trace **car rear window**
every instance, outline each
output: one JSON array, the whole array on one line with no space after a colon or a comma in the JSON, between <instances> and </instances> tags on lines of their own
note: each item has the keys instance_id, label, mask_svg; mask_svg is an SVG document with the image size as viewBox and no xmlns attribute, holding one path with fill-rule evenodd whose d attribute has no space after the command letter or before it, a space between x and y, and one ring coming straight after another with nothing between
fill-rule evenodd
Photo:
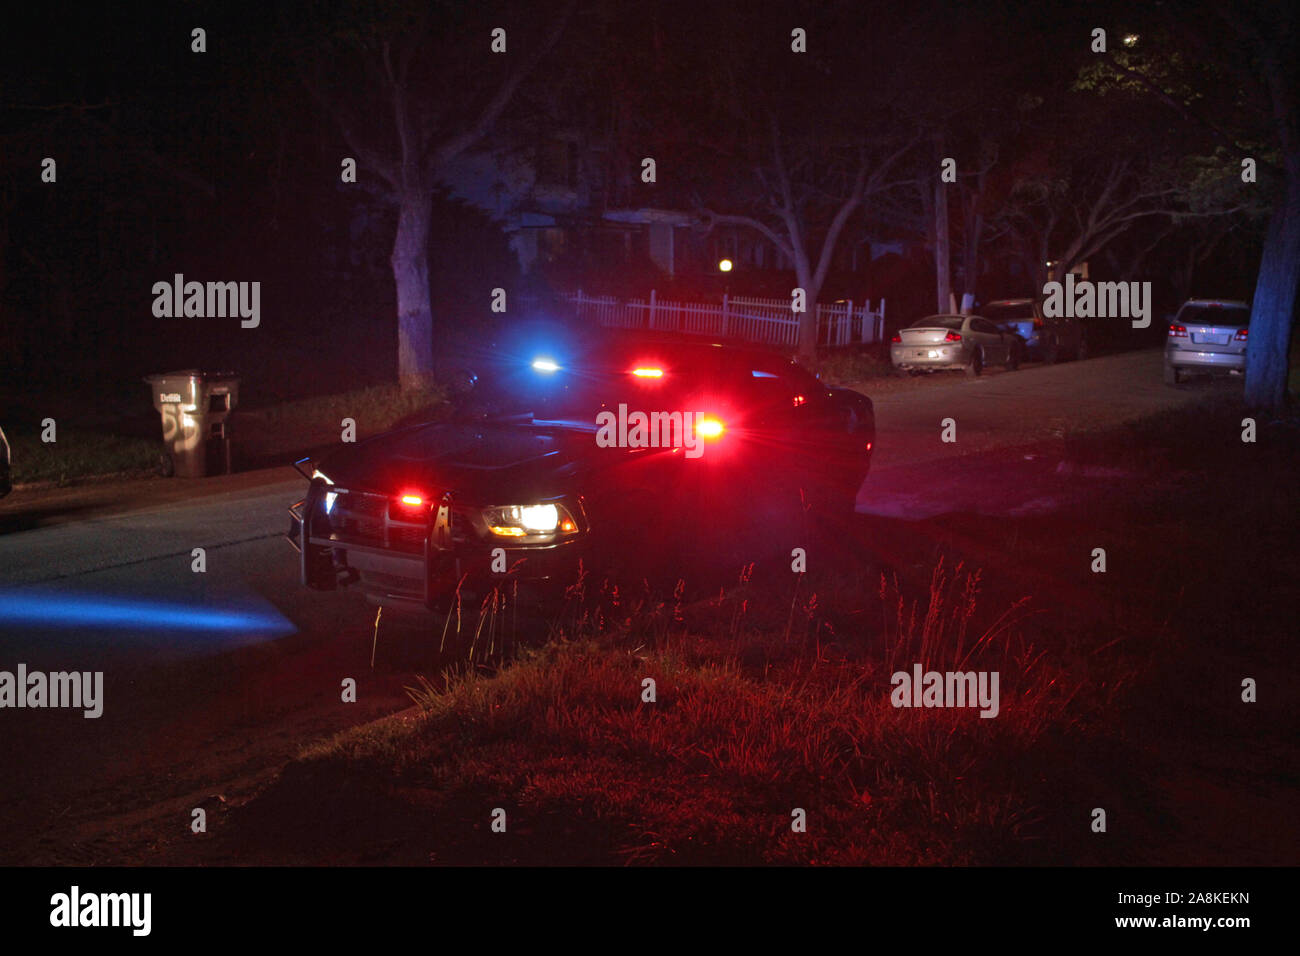
<instances>
[{"instance_id":1,"label":"car rear window","mask_svg":"<svg viewBox=\"0 0 1300 956\"><path fill-rule=\"evenodd\" d=\"M1249 324L1250 310L1239 306L1188 306L1179 311L1177 322L1184 325L1211 325L1229 327L1241 327Z\"/></svg>"},{"instance_id":2,"label":"car rear window","mask_svg":"<svg viewBox=\"0 0 1300 956\"><path fill-rule=\"evenodd\" d=\"M959 331L963 326L964 318L959 316L931 316L914 322L907 328L941 328Z\"/></svg>"}]
</instances>

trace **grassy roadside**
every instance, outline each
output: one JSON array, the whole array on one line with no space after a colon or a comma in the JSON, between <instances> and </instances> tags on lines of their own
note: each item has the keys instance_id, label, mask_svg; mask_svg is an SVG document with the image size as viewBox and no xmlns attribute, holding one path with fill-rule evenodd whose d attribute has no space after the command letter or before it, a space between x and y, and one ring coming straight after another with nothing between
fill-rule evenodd
<instances>
[{"instance_id":1,"label":"grassy roadside","mask_svg":"<svg viewBox=\"0 0 1300 956\"><path fill-rule=\"evenodd\" d=\"M1023 605L986 615L980 607L978 574L942 564L934 569L927 598L912 603L889 578L877 580L872 598L888 615L871 633L837 634L814 592L794 599L747 580L719 600L688 607L637 601L613 615L570 603L557 639L528 651L493 673L465 668L437 686L426 681L412 691L418 711L358 728L307 750L245 817L246 827L282 850L343 855L376 844L395 847L401 862L495 862L503 849L486 827L489 810L501 806L525 841L511 845L503 862L908 864L976 862L1032 836L1049 793L1025 773L1044 750L1068 750L1081 712L1102 702L1080 700L1086 660L1045 658L1025 642ZM982 720L974 710L898 709L890 704L890 675L915 661L937 670L1000 670L1001 719ZM284 832L282 811L310 791L319 806L305 831ZM807 813L807 833L791 829L798 809ZM646 680L654 680L655 701L645 700Z\"/></svg>"},{"instance_id":2,"label":"grassy roadside","mask_svg":"<svg viewBox=\"0 0 1300 956\"><path fill-rule=\"evenodd\" d=\"M88 477L123 474L141 475L156 470L162 450L162 442L60 426L56 442L44 443L38 434L9 434L12 452L12 479L15 484L51 483L60 485Z\"/></svg>"},{"instance_id":3,"label":"grassy roadside","mask_svg":"<svg viewBox=\"0 0 1300 956\"><path fill-rule=\"evenodd\" d=\"M415 390L404 390L395 385L383 385L341 393L288 402L237 412L241 442L267 449L288 452L307 444L339 442L343 419L355 421L358 437L385 432L410 416L423 412L432 412L444 399L446 391L437 386Z\"/></svg>"},{"instance_id":4,"label":"grassy roadside","mask_svg":"<svg viewBox=\"0 0 1300 956\"><path fill-rule=\"evenodd\" d=\"M286 463L310 448L338 443L344 418L354 419L358 438L380 433L417 414L434 414L446 395L438 385L420 390L403 390L394 385L368 388L254 408L237 408L231 421L237 461L253 468L268 463ZM163 440L116 434L102 426L82 427L60 423L56 442L44 443L37 432L10 433L14 484L50 484L61 486L99 477L126 475L138 477L156 474L164 447Z\"/></svg>"},{"instance_id":5,"label":"grassy roadside","mask_svg":"<svg viewBox=\"0 0 1300 956\"><path fill-rule=\"evenodd\" d=\"M887 344L839 349L825 352L819 358L814 370L829 386L845 386L897 377L891 361Z\"/></svg>"}]
</instances>

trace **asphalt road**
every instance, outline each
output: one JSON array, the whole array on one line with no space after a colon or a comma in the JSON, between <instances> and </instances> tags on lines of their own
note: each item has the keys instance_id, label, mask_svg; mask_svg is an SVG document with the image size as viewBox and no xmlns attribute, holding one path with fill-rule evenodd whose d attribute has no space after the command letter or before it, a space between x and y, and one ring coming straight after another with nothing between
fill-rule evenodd
<instances>
[{"instance_id":1,"label":"asphalt road","mask_svg":"<svg viewBox=\"0 0 1300 956\"><path fill-rule=\"evenodd\" d=\"M401 688L410 678L381 666L371 671L374 610L354 593L321 595L299 587L293 550L279 537L287 525L286 506L302 492L303 482L288 468L194 482L141 481L35 494L18 491L0 506L0 669L104 671L104 717L86 720L79 712L0 709L0 763L7 769L0 790L0 827L29 837L0 846L0 862L84 862L114 858L103 833L93 825L97 807L144 814L174 800L178 832L184 833L191 805L217 798L207 790L219 779L253 785L268 766L292 756L303 740L399 709L409 703ZM983 376L899 384L876 397L878 440L874 470L859 495L859 511L897 517L932 515L939 496L951 507L1050 507L1050 496L1034 492L1032 502L953 485L948 460L997 447L1061 438L1068 430L1103 427L1182 404L1204 392L1197 383L1169 389L1160 382L1160 353L1153 350ZM39 833L87 826L85 843L63 837L46 847ZM358 704L341 704L341 680L358 680ZM943 419L956 423L956 442L942 441ZM194 571L194 548L204 548L205 572Z\"/></svg>"},{"instance_id":2,"label":"asphalt road","mask_svg":"<svg viewBox=\"0 0 1300 956\"><path fill-rule=\"evenodd\" d=\"M1145 350L1050 366L1034 364L1015 372L995 371L973 380L951 372L941 379L916 382L873 396L879 434L872 473L859 491L858 512L896 518L919 519L950 512L1019 515L1050 510L1059 504L1041 473L1074 469L1065 436L1106 428L1188 404L1213 391L1240 390L1240 379L1197 379L1174 388L1162 384L1162 351ZM1022 480L1001 470L995 477L977 467L957 467L955 461L995 449L1035 445Z\"/></svg>"},{"instance_id":3,"label":"asphalt road","mask_svg":"<svg viewBox=\"0 0 1300 956\"><path fill-rule=\"evenodd\" d=\"M1215 385L1202 381L1174 388L1162 384L1162 351L1146 350L1051 366L1034 364L1015 372L993 371L973 380L948 372L940 384L922 383L915 388L888 392L873 397L880 436L874 465L881 470L1051 437L1063 437L1067 432L1108 426L1184 404ZM945 418L952 418L956 427L956 442L943 442L941 432Z\"/></svg>"}]
</instances>

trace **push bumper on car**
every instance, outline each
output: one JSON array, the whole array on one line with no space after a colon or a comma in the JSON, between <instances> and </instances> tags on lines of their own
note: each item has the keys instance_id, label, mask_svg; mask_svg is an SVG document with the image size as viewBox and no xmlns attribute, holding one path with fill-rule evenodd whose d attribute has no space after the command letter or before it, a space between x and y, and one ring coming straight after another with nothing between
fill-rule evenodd
<instances>
[{"instance_id":1,"label":"push bumper on car","mask_svg":"<svg viewBox=\"0 0 1300 956\"><path fill-rule=\"evenodd\" d=\"M484 538L470 517L478 510L458 505L450 493L444 495L417 520L398 520L390 517L387 496L335 488L313 477L306 497L289 508L291 519L286 537L299 553L300 577L305 586L325 591L357 585L373 603L416 610L433 610L441 599L457 591L482 592L507 579L529 584L576 579L578 562L585 553L588 536L585 515L576 518L580 525L576 535L548 542L516 544ZM330 509L325 508L326 496L333 496ZM579 504L570 511L583 512Z\"/></svg>"}]
</instances>

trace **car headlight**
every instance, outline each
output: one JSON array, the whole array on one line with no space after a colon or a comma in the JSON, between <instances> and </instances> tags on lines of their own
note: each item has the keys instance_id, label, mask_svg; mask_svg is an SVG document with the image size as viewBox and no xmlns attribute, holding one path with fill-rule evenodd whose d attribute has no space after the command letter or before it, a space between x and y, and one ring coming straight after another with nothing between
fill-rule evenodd
<instances>
[{"instance_id":1,"label":"car headlight","mask_svg":"<svg viewBox=\"0 0 1300 956\"><path fill-rule=\"evenodd\" d=\"M506 506L484 509L484 515L487 525L494 535L506 537L523 537L531 535L549 535L559 533L563 534L576 532L577 526L567 509L560 505L552 503Z\"/></svg>"}]
</instances>

